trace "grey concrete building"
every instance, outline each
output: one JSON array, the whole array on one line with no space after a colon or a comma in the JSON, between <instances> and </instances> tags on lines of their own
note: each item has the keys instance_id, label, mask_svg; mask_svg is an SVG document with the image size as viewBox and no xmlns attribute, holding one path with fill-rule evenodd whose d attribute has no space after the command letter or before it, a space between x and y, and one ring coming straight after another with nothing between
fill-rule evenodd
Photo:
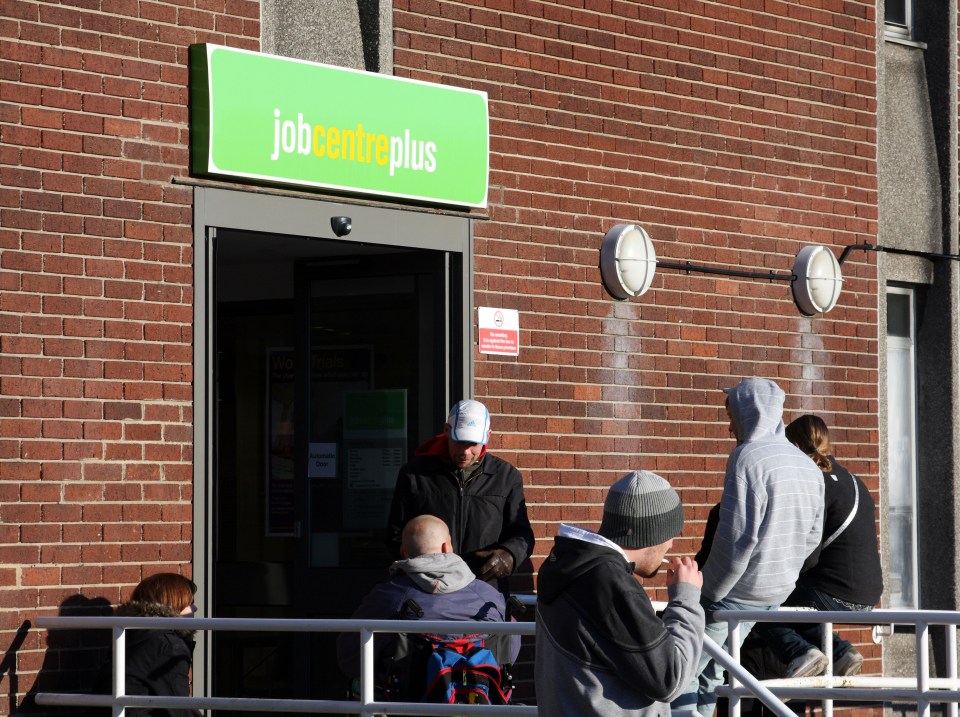
<instances>
[{"instance_id":1,"label":"grey concrete building","mask_svg":"<svg viewBox=\"0 0 960 717\"><path fill-rule=\"evenodd\" d=\"M881 513L881 541L886 577L885 607L957 610L958 604L958 474L960 451L957 440L960 411L958 312L960 297L958 251L957 3L930 3L901 0L879 8L887 23L878 24L878 131L879 233L880 375ZM886 673L914 674L913 636L896 634L885 643L884 662ZM938 669L943 670L942 641L934 634Z\"/></svg>"}]
</instances>

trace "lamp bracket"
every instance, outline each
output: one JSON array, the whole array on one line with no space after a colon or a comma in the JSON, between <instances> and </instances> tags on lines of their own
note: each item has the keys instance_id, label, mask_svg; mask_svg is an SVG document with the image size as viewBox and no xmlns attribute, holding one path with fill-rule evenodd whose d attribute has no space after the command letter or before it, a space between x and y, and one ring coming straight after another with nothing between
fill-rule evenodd
<instances>
[{"instance_id":1,"label":"lamp bracket","mask_svg":"<svg viewBox=\"0 0 960 717\"><path fill-rule=\"evenodd\" d=\"M780 273L772 271L763 272L728 269L717 267L712 267L694 264L688 261L680 263L674 262L668 262L657 260L657 268L673 269L688 272L693 272L747 278L764 279L770 281L784 281L791 282L796 280L796 275L792 273Z\"/></svg>"},{"instance_id":2,"label":"lamp bracket","mask_svg":"<svg viewBox=\"0 0 960 717\"><path fill-rule=\"evenodd\" d=\"M851 251L858 249L866 251L871 251L884 252L894 254L916 256L933 260L947 260L960 261L960 255L939 253L891 247L886 247L865 242L866 243L849 245L845 247L838 260L839 265L843 265Z\"/></svg>"}]
</instances>

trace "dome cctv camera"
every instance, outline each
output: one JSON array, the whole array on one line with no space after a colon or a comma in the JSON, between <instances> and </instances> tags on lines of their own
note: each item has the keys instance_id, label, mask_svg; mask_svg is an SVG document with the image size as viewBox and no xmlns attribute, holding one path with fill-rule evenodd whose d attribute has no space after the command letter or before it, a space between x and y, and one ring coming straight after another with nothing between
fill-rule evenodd
<instances>
[{"instance_id":1,"label":"dome cctv camera","mask_svg":"<svg viewBox=\"0 0 960 717\"><path fill-rule=\"evenodd\" d=\"M331 226L333 231L337 237L342 237L348 235L352 229L352 220L350 217L342 216L336 216L331 218Z\"/></svg>"}]
</instances>

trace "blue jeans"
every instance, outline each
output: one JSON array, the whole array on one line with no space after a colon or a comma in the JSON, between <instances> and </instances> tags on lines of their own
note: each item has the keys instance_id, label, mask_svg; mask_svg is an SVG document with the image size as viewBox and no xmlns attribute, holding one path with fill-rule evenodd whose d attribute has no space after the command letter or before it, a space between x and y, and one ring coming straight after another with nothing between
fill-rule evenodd
<instances>
[{"instance_id":1,"label":"blue jeans","mask_svg":"<svg viewBox=\"0 0 960 717\"><path fill-rule=\"evenodd\" d=\"M821 649L822 643L822 624L801 624L757 623L753 630L771 649L782 663L787 664L813 648ZM871 610L872 606L862 605L841 600L815 588L798 586L785 602L784 606L809 608L828 611L864 611ZM833 632L833 659L837 660L852 649L852 645Z\"/></svg>"},{"instance_id":2,"label":"blue jeans","mask_svg":"<svg viewBox=\"0 0 960 717\"><path fill-rule=\"evenodd\" d=\"M673 701L671 705L672 709L685 710L695 709L704 717L712 717L716 704L716 689L724 683L724 669L703 650L695 677ZM742 604L726 599L713 602L701 597L701 604L705 613L705 636L722 647L726 644L729 634L728 622L715 620L713 614L716 610L769 610L776 609L778 605L762 606ZM752 621L742 621L736 634L741 645L755 623Z\"/></svg>"}]
</instances>

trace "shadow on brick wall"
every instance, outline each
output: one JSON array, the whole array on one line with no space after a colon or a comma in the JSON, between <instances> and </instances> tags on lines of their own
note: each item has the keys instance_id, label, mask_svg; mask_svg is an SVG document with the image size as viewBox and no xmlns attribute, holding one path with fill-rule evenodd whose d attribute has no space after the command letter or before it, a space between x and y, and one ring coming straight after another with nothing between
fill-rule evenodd
<instances>
[{"instance_id":1,"label":"shadow on brick wall","mask_svg":"<svg viewBox=\"0 0 960 717\"><path fill-rule=\"evenodd\" d=\"M33 696L38 692L89 693L102 665L109 661L111 653L111 631L107 629L59 629L46 632L46 650L43 661L33 686L17 708L16 703L16 652L31 627L30 622L25 622L9 649L3 662L4 674L10 669L10 715L54 715L61 716L79 713L82 708L62 708L37 705ZM112 608L106 597L88 598L82 595L73 595L60 605L58 616L111 616Z\"/></svg>"},{"instance_id":2,"label":"shadow on brick wall","mask_svg":"<svg viewBox=\"0 0 960 717\"><path fill-rule=\"evenodd\" d=\"M29 621L24 621L18 629L11 643L8 647L0 664L0 682L6 677L8 688L8 714L16 713L16 702L19 689L19 680L17 670L17 655L32 625Z\"/></svg>"}]
</instances>

